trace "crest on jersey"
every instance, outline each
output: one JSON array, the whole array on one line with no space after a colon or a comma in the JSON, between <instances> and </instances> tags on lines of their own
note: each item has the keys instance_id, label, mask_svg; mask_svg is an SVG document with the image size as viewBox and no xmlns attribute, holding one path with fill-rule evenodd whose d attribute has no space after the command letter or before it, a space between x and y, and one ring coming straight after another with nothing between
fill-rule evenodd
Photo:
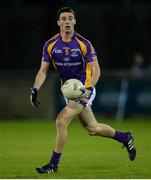
<instances>
[{"instance_id":1,"label":"crest on jersey","mask_svg":"<svg viewBox=\"0 0 151 180\"><path fill-rule=\"evenodd\" d=\"M78 50L78 48L76 49L71 49L71 56L73 57L77 57L78 55L79 48Z\"/></svg>"}]
</instances>

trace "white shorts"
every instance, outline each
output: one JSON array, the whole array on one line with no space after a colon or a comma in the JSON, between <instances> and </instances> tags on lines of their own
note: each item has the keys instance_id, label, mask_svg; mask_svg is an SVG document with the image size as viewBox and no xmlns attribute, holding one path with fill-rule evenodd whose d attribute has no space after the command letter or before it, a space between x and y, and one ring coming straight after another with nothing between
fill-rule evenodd
<instances>
[{"instance_id":1,"label":"white shorts","mask_svg":"<svg viewBox=\"0 0 151 180\"><path fill-rule=\"evenodd\" d=\"M85 107L91 106L94 99L96 95L96 91L95 88L94 88L92 93L90 97L88 98L82 98L78 100L75 100L75 102L79 103ZM66 102L66 104L68 104L70 100L64 97L64 98Z\"/></svg>"}]
</instances>

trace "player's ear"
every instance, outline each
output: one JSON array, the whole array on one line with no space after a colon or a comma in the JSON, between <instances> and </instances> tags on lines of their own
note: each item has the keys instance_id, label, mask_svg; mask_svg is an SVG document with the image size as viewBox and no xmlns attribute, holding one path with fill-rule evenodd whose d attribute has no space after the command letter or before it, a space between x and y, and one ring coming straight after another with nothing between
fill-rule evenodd
<instances>
[{"instance_id":1,"label":"player's ear","mask_svg":"<svg viewBox=\"0 0 151 180\"><path fill-rule=\"evenodd\" d=\"M76 25L76 19L74 19L74 25Z\"/></svg>"},{"instance_id":2,"label":"player's ear","mask_svg":"<svg viewBox=\"0 0 151 180\"><path fill-rule=\"evenodd\" d=\"M60 25L60 20L57 20L57 23L59 27Z\"/></svg>"}]
</instances>

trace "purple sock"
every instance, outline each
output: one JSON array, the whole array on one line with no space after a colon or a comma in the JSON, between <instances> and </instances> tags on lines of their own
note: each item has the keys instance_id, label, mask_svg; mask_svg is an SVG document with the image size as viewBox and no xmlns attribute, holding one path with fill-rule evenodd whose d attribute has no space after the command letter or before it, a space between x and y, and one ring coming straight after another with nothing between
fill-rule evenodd
<instances>
[{"instance_id":1,"label":"purple sock","mask_svg":"<svg viewBox=\"0 0 151 180\"><path fill-rule=\"evenodd\" d=\"M56 153L54 150L51 158L50 163L57 167L59 163L60 158L62 153Z\"/></svg>"},{"instance_id":2,"label":"purple sock","mask_svg":"<svg viewBox=\"0 0 151 180\"><path fill-rule=\"evenodd\" d=\"M127 138L127 134L122 132L118 130L115 130L115 134L112 138L122 143L126 143Z\"/></svg>"}]
</instances>

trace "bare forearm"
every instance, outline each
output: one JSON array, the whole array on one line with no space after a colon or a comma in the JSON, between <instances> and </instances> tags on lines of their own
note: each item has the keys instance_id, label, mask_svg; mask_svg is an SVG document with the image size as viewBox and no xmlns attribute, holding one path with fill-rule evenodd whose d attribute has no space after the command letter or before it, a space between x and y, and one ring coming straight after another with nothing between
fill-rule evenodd
<instances>
[{"instance_id":1,"label":"bare forearm","mask_svg":"<svg viewBox=\"0 0 151 180\"><path fill-rule=\"evenodd\" d=\"M44 82L46 78L46 73L45 73L41 71L39 71L37 75L34 83L34 87L38 89L38 91Z\"/></svg>"},{"instance_id":2,"label":"bare forearm","mask_svg":"<svg viewBox=\"0 0 151 180\"><path fill-rule=\"evenodd\" d=\"M39 90L42 85L44 82L46 78L48 70L49 70L49 65L51 65L47 62L42 61L41 64L41 66L39 70L35 79L34 86L34 88L37 88Z\"/></svg>"},{"instance_id":3,"label":"bare forearm","mask_svg":"<svg viewBox=\"0 0 151 180\"><path fill-rule=\"evenodd\" d=\"M97 59L92 66L92 81L91 82L93 87L95 87L97 83L98 82L101 75L101 72Z\"/></svg>"},{"instance_id":4,"label":"bare forearm","mask_svg":"<svg viewBox=\"0 0 151 180\"><path fill-rule=\"evenodd\" d=\"M94 72L96 73L92 73L92 85L94 88L99 80L101 73L100 71L95 72L97 71Z\"/></svg>"}]
</instances>

